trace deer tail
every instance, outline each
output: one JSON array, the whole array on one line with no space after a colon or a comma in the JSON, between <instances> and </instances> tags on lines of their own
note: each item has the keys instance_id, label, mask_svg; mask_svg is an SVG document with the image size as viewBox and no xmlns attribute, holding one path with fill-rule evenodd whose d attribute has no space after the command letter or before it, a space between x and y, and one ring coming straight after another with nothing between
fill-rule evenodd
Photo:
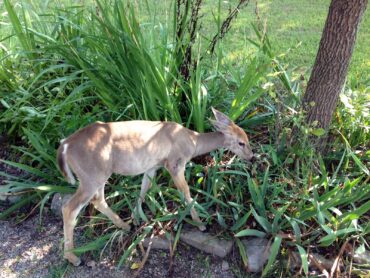
<instances>
[{"instance_id":1,"label":"deer tail","mask_svg":"<svg viewBox=\"0 0 370 278\"><path fill-rule=\"evenodd\" d=\"M76 182L75 178L67 162L67 157L68 143L66 143L62 141L62 142L57 152L57 162L60 170L63 175L70 184L75 184Z\"/></svg>"}]
</instances>

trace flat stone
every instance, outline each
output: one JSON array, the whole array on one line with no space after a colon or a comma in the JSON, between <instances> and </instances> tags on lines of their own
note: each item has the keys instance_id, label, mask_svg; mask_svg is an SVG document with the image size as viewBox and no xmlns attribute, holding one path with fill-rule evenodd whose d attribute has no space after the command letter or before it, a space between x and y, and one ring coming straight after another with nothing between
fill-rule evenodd
<instances>
[{"instance_id":1,"label":"flat stone","mask_svg":"<svg viewBox=\"0 0 370 278\"><path fill-rule=\"evenodd\" d=\"M150 244L151 246L151 248L154 249L169 250L172 245L173 241L173 239L172 235L170 240L168 239L164 236L163 237L159 236L155 236L152 238L145 238L143 241L143 245L146 249Z\"/></svg>"},{"instance_id":2,"label":"flat stone","mask_svg":"<svg viewBox=\"0 0 370 278\"><path fill-rule=\"evenodd\" d=\"M247 240L242 240L242 242L246 250L246 254L248 259L248 271L251 272L261 272L270 255L270 245L268 240L264 238L260 238L254 237Z\"/></svg>"},{"instance_id":3,"label":"flat stone","mask_svg":"<svg viewBox=\"0 0 370 278\"><path fill-rule=\"evenodd\" d=\"M62 217L62 206L69 200L72 195L73 194L66 194L62 196L60 193L56 193L53 197L50 208L51 210L54 214L55 215L59 217Z\"/></svg>"},{"instance_id":4,"label":"flat stone","mask_svg":"<svg viewBox=\"0 0 370 278\"><path fill-rule=\"evenodd\" d=\"M218 257L223 258L231 251L233 245L233 241L229 240L225 240L219 239L214 236L207 233L202 232L198 230L194 230L190 231L183 231L180 236L180 240L181 240L189 245L207 253L218 256Z\"/></svg>"}]
</instances>

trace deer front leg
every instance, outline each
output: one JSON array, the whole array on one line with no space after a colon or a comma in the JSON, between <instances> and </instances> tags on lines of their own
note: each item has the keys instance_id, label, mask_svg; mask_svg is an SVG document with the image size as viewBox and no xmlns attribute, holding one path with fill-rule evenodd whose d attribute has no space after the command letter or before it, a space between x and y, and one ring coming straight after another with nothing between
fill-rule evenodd
<instances>
[{"instance_id":1,"label":"deer front leg","mask_svg":"<svg viewBox=\"0 0 370 278\"><path fill-rule=\"evenodd\" d=\"M135 207L134 211L131 216L135 223L136 221L136 216L137 216L139 212L139 208L141 208L143 202L145 202L145 197L147 192L151 186L151 181L155 176L157 168L153 168L144 173L142 182L141 187L140 195L137 201L137 205Z\"/></svg>"},{"instance_id":2,"label":"deer front leg","mask_svg":"<svg viewBox=\"0 0 370 278\"><path fill-rule=\"evenodd\" d=\"M186 161L182 162L181 159L176 160L178 161L172 162L168 162L166 166L166 167L171 175L177 188L182 192L183 192L185 199L188 204L191 204L193 201L190 194L190 190L185 178L184 174L185 170L185 165ZM198 214L193 206L191 209L191 216L193 220L194 221L199 224L198 228L202 231L204 231L207 229L200 219Z\"/></svg>"}]
</instances>

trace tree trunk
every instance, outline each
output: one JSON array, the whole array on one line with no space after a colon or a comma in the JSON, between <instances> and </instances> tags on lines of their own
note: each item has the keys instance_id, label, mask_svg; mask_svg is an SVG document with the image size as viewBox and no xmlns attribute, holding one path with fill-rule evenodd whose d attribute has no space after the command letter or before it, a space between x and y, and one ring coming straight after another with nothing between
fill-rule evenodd
<instances>
[{"instance_id":1,"label":"tree trunk","mask_svg":"<svg viewBox=\"0 0 370 278\"><path fill-rule=\"evenodd\" d=\"M332 0L325 25L316 59L303 100L303 106L307 113L307 123L311 124L317 121L317 126L327 130L331 121L332 115L335 110L339 94L343 87L347 73L355 42L358 26L367 5L368 0Z\"/></svg>"}]
</instances>

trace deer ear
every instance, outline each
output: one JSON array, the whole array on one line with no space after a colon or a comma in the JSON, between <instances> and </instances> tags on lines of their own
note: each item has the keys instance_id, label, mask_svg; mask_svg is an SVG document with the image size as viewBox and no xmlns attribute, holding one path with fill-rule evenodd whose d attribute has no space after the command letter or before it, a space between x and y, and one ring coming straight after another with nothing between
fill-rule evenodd
<instances>
[{"instance_id":1,"label":"deer ear","mask_svg":"<svg viewBox=\"0 0 370 278\"><path fill-rule=\"evenodd\" d=\"M217 130L222 132L223 131L227 130L233 123L227 116L219 111L212 107L211 108L216 120L211 120L211 122Z\"/></svg>"}]
</instances>

